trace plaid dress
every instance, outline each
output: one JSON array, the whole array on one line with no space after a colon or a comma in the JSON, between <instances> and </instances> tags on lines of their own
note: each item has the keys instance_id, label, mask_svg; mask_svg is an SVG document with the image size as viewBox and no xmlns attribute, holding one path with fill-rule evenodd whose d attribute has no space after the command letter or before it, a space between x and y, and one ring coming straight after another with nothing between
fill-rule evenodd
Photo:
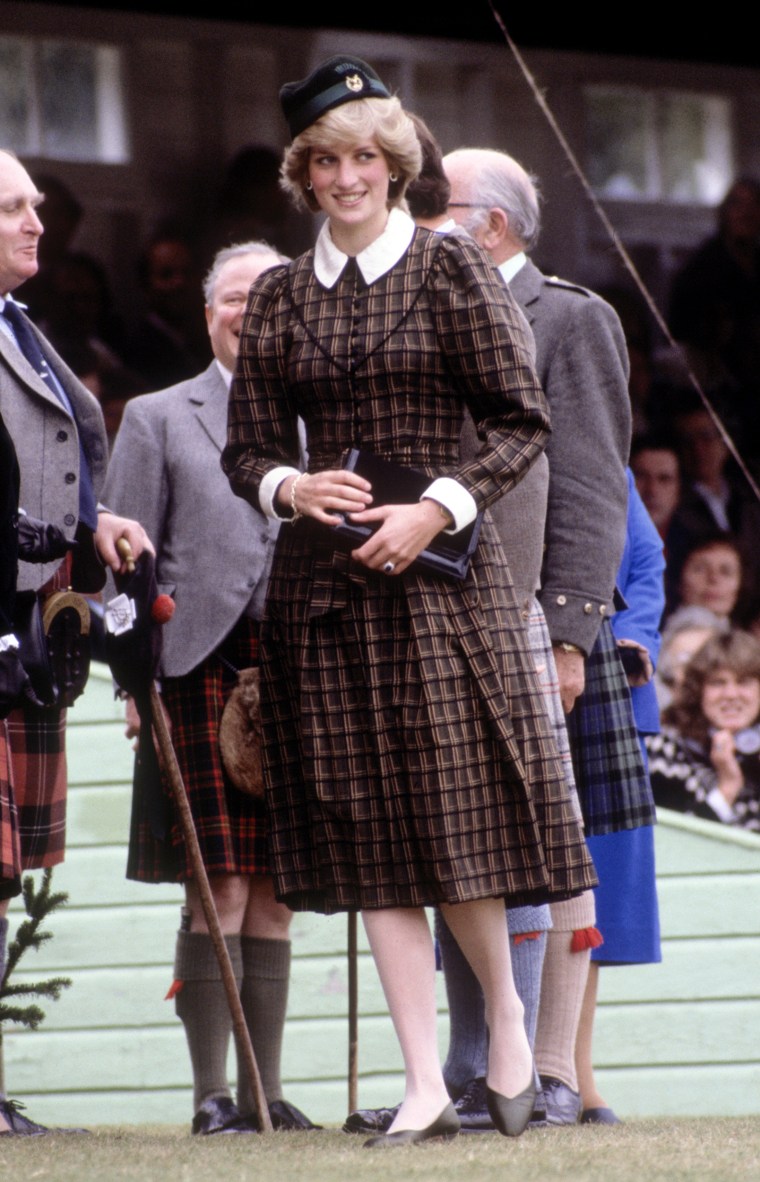
<instances>
[{"instance_id":1,"label":"plaid dress","mask_svg":"<svg viewBox=\"0 0 760 1182\"><path fill-rule=\"evenodd\" d=\"M272 860L277 896L293 908L322 911L423 905L497 896L515 905L575 894L593 883L593 871L568 796L502 548L487 514L474 564L462 585L410 572L392 579L354 564L326 530L308 518L280 530L262 633L262 717ZM545 403L528 361L527 330L510 297L474 246L460 239L417 231L403 259L369 286L350 264L330 291L318 284L310 255L265 274L254 287L245 320L230 407L230 437L223 461L236 490L257 504L259 482L268 469L298 461L298 414L305 420L312 471L339 467L344 450L355 445L436 476L452 472L484 508L521 477L544 445L547 424ZM485 443L475 459L459 464L459 439L466 403Z\"/></svg>"}]
</instances>

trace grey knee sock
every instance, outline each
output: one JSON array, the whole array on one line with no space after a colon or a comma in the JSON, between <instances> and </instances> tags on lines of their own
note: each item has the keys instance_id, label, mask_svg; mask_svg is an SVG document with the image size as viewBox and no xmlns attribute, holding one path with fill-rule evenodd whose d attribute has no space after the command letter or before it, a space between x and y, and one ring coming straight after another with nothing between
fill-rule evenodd
<instances>
[{"instance_id":1,"label":"grey knee sock","mask_svg":"<svg viewBox=\"0 0 760 1182\"><path fill-rule=\"evenodd\" d=\"M450 1037L448 1053L443 1069L444 1079L451 1095L456 1098L472 1078L485 1078L487 1068L488 1040L483 993L475 975L440 913L436 909L435 922L446 984L450 1019ZM524 1023L531 1049L534 1045L539 1006L542 968L546 944L546 930L539 930L539 937L522 940L511 935L510 950L515 987L524 1007ZM510 911L504 917L522 933L534 923L549 922L543 908L523 908Z\"/></svg>"},{"instance_id":2,"label":"grey knee sock","mask_svg":"<svg viewBox=\"0 0 760 1182\"><path fill-rule=\"evenodd\" d=\"M542 929L537 936L522 940L517 935L510 938L510 946L512 969L516 989L524 1007L524 1021L527 1037L532 1050L534 1048L539 1009L542 973L548 933Z\"/></svg>"},{"instance_id":3,"label":"grey knee sock","mask_svg":"<svg viewBox=\"0 0 760 1182\"><path fill-rule=\"evenodd\" d=\"M241 941L243 976L241 991L241 1001L264 1091L268 1103L282 1099L280 1068L282 1042L287 1006L291 953L291 941L242 936ZM248 1114L256 1109L241 1059L238 1053L238 1106L242 1114Z\"/></svg>"},{"instance_id":4,"label":"grey knee sock","mask_svg":"<svg viewBox=\"0 0 760 1182\"><path fill-rule=\"evenodd\" d=\"M438 909L435 911L435 931L440 950L445 980L450 1019L449 1049L443 1069L446 1086L453 1098L458 1097L472 1078L486 1077L488 1042L483 995L479 983L468 962Z\"/></svg>"},{"instance_id":5,"label":"grey knee sock","mask_svg":"<svg viewBox=\"0 0 760 1182\"><path fill-rule=\"evenodd\" d=\"M177 938L175 965L175 979L183 984L175 998L176 1012L184 1024L193 1071L195 1111L199 1109L204 1101L214 1096L230 1096L226 1065L231 1028L231 1017L220 969L210 936L205 933L191 933L179 931ZM226 936L226 941L238 987L242 979L240 936Z\"/></svg>"}]
</instances>

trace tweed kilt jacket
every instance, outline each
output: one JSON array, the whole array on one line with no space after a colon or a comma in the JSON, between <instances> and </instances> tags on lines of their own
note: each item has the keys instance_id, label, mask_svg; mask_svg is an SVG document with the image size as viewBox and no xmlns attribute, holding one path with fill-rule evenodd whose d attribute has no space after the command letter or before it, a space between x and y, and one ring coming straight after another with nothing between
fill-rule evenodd
<instances>
[{"instance_id":1,"label":"tweed kilt jacket","mask_svg":"<svg viewBox=\"0 0 760 1182\"><path fill-rule=\"evenodd\" d=\"M206 870L211 874L258 874L267 872L266 820L262 802L236 789L224 772L217 736L224 706L238 679L234 670L257 664L256 626L246 617L253 593L267 582L278 523L268 522L233 495L219 463L226 436L227 388L215 360L203 373L165 390L132 399L127 405L110 461L104 496L115 511L141 521L155 545L158 588L174 598L176 610L164 629L160 674L164 703L171 717L174 746L187 791ZM164 834L156 833L154 787L139 768L135 775L128 875L141 881L172 881L192 877L192 866L169 785L164 785L167 821Z\"/></svg>"},{"instance_id":2,"label":"tweed kilt jacket","mask_svg":"<svg viewBox=\"0 0 760 1182\"><path fill-rule=\"evenodd\" d=\"M590 654L602 620L614 610L612 599L626 532L627 486L625 470L630 448L631 425L627 350L620 322L612 307L589 290L542 274L529 258L509 283L509 290L526 317L536 342L536 371L549 406L553 432L545 450L549 461L549 487L544 560L539 595L553 642L572 642Z\"/></svg>"},{"instance_id":3,"label":"tweed kilt jacket","mask_svg":"<svg viewBox=\"0 0 760 1182\"><path fill-rule=\"evenodd\" d=\"M59 526L71 539L77 531L79 506L80 441L87 460L95 494L98 498L105 474L108 452L106 434L99 404L47 342L31 320L28 327L35 336L71 404L73 415L60 402L4 331L0 331L0 411L14 443L20 471L20 504L29 514ZM13 787L18 816L23 870L55 865L64 859L66 799L65 712L24 705L12 712L8 721ZM59 560L43 564L20 563L17 586L24 591L68 585L70 569Z\"/></svg>"},{"instance_id":4,"label":"tweed kilt jacket","mask_svg":"<svg viewBox=\"0 0 760 1182\"><path fill-rule=\"evenodd\" d=\"M326 911L455 902L499 896L516 905L577 893L593 882L593 872L569 802L502 549L487 514L472 569L462 585L408 572L394 579L354 564L324 528L306 517L280 530L262 633L264 755L276 894L293 908ZM520 479L544 447L548 423L543 396L532 371L523 320L477 247L457 237L418 230L398 264L367 286L352 262L330 290L314 276L312 253L263 275L251 291L231 395L228 444L222 460L236 492L258 505L258 486L266 471L299 462L297 415L305 420L312 471L338 467L345 450L356 445L434 476L452 473L484 508ZM459 440L465 403L477 425L482 446L476 458L459 462Z\"/></svg>"}]
</instances>

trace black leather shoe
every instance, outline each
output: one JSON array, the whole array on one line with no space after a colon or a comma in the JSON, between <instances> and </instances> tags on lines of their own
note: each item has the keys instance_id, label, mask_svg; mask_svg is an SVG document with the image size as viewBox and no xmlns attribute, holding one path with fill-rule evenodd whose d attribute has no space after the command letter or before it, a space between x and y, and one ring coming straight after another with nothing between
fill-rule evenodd
<instances>
[{"instance_id":1,"label":"black leather shoe","mask_svg":"<svg viewBox=\"0 0 760 1182\"><path fill-rule=\"evenodd\" d=\"M580 1124L593 1124L614 1125L624 1123L616 1115L612 1109L608 1107L597 1107L583 1110L580 1117Z\"/></svg>"},{"instance_id":2,"label":"black leather shoe","mask_svg":"<svg viewBox=\"0 0 760 1182\"><path fill-rule=\"evenodd\" d=\"M517 1137L525 1131L533 1113L536 1096L536 1086L532 1077L529 1085L515 1097L508 1098L486 1086L486 1099L488 1111L497 1130L504 1136Z\"/></svg>"},{"instance_id":3,"label":"black leather shoe","mask_svg":"<svg viewBox=\"0 0 760 1182\"><path fill-rule=\"evenodd\" d=\"M250 1117L243 1117L230 1097L220 1096L206 1099L193 1118L191 1129L193 1135L258 1133L258 1127Z\"/></svg>"},{"instance_id":4,"label":"black leather shoe","mask_svg":"<svg viewBox=\"0 0 760 1182\"><path fill-rule=\"evenodd\" d=\"M461 1133L471 1133L494 1132L494 1125L488 1110L486 1098L486 1083L484 1078L480 1077L470 1081L462 1094L453 1106L460 1120Z\"/></svg>"},{"instance_id":5,"label":"black leather shoe","mask_svg":"<svg viewBox=\"0 0 760 1182\"><path fill-rule=\"evenodd\" d=\"M460 1122L453 1105L450 1101L438 1117L424 1129L413 1130L409 1129L391 1133L387 1132L371 1138L364 1143L364 1148L391 1148L409 1144L418 1144L436 1138L447 1138L455 1136L460 1131Z\"/></svg>"},{"instance_id":6,"label":"black leather shoe","mask_svg":"<svg viewBox=\"0 0 760 1182\"><path fill-rule=\"evenodd\" d=\"M268 1105L270 1118L275 1131L301 1131L318 1130L323 1127L311 1122L296 1106L281 1098Z\"/></svg>"},{"instance_id":7,"label":"black leather shoe","mask_svg":"<svg viewBox=\"0 0 760 1182\"><path fill-rule=\"evenodd\" d=\"M540 1076L541 1089L535 1102L531 1124L556 1126L575 1125L579 1119L581 1107L580 1094L555 1077L547 1076Z\"/></svg>"},{"instance_id":8,"label":"black leather shoe","mask_svg":"<svg viewBox=\"0 0 760 1182\"><path fill-rule=\"evenodd\" d=\"M0 1100L0 1114L9 1128L3 1135L35 1136L57 1134L88 1134L88 1130L81 1128L49 1128L33 1121L21 1112L26 1106L20 1102L5 1098Z\"/></svg>"},{"instance_id":9,"label":"black leather shoe","mask_svg":"<svg viewBox=\"0 0 760 1182\"><path fill-rule=\"evenodd\" d=\"M357 1110L349 1114L342 1128L343 1133L356 1134L367 1134L384 1133L389 1129L398 1111L400 1104L392 1108L382 1108L363 1110Z\"/></svg>"}]
</instances>

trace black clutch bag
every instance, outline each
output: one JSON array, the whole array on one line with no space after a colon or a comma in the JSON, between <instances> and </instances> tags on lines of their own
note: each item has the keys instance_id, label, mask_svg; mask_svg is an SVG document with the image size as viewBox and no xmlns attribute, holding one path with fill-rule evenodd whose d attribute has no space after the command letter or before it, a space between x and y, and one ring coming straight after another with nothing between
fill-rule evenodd
<instances>
[{"instance_id":1,"label":"black clutch bag","mask_svg":"<svg viewBox=\"0 0 760 1182\"><path fill-rule=\"evenodd\" d=\"M415 504L432 482L429 476L414 469L387 461L364 450L352 449L347 455L342 465L343 469L354 472L372 484L373 506L392 504ZM477 547L483 515L481 510L474 521L455 534L439 533L425 550L418 555L410 569L429 572L451 580L462 580L466 577L472 557ZM376 524L356 524L344 514L342 524L333 527L334 532L355 547L360 545L380 527Z\"/></svg>"}]
</instances>

